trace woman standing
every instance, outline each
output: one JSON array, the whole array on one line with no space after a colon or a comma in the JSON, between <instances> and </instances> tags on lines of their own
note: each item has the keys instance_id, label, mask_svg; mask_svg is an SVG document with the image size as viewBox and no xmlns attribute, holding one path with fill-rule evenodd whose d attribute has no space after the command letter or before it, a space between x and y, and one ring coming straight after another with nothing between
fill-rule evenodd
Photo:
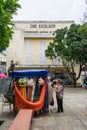
<instances>
[{"instance_id":1,"label":"woman standing","mask_svg":"<svg viewBox=\"0 0 87 130\"><path fill-rule=\"evenodd\" d=\"M57 79L56 82L56 88L55 86L54 90L56 93L56 97L57 101L58 111L56 112L60 113L58 112L63 112L64 111L63 106L63 99L64 87L62 82L61 79Z\"/></svg>"}]
</instances>

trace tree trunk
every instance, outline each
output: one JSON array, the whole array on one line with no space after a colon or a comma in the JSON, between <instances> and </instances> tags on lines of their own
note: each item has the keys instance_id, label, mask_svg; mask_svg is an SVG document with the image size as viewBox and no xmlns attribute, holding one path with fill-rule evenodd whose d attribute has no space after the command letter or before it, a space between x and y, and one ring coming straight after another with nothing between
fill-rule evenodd
<instances>
[{"instance_id":1,"label":"tree trunk","mask_svg":"<svg viewBox=\"0 0 87 130\"><path fill-rule=\"evenodd\" d=\"M77 88L75 87L77 87L76 84L76 79L73 79L73 87Z\"/></svg>"}]
</instances>

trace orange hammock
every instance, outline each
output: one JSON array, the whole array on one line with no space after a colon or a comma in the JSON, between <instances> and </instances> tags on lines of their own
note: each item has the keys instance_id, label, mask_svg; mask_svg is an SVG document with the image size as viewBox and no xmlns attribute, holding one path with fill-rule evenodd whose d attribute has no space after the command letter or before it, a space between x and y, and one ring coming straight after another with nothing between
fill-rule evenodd
<instances>
[{"instance_id":1,"label":"orange hammock","mask_svg":"<svg viewBox=\"0 0 87 130\"><path fill-rule=\"evenodd\" d=\"M46 84L43 85L41 90L40 97L38 101L34 102L29 101L24 98L19 91L17 86L15 82L14 84L15 96L14 110L15 112L16 108L21 109L33 109L33 111L37 111L42 109L44 106L44 102L46 90Z\"/></svg>"}]
</instances>

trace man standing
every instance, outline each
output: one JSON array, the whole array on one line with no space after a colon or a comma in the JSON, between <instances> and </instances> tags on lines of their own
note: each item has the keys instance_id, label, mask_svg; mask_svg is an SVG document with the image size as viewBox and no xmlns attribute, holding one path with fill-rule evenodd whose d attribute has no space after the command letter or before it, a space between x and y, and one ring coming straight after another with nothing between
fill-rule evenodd
<instances>
[{"instance_id":1,"label":"man standing","mask_svg":"<svg viewBox=\"0 0 87 130\"><path fill-rule=\"evenodd\" d=\"M11 76L11 73L14 71L15 65L12 59L10 65L10 66L8 70L8 75Z\"/></svg>"}]
</instances>

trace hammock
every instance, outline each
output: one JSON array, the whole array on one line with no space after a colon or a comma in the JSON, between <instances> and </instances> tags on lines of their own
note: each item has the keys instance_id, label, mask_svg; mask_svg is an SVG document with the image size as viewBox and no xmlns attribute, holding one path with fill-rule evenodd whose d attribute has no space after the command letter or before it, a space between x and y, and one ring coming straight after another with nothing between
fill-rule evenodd
<instances>
[{"instance_id":1,"label":"hammock","mask_svg":"<svg viewBox=\"0 0 87 130\"><path fill-rule=\"evenodd\" d=\"M33 111L37 111L42 109L44 106L44 102L46 91L46 84L44 83L41 90L40 96L38 101L34 102L29 101L24 98L19 91L17 86L15 82L14 84L15 98L14 108L14 112L17 108L20 109L33 109Z\"/></svg>"}]
</instances>

